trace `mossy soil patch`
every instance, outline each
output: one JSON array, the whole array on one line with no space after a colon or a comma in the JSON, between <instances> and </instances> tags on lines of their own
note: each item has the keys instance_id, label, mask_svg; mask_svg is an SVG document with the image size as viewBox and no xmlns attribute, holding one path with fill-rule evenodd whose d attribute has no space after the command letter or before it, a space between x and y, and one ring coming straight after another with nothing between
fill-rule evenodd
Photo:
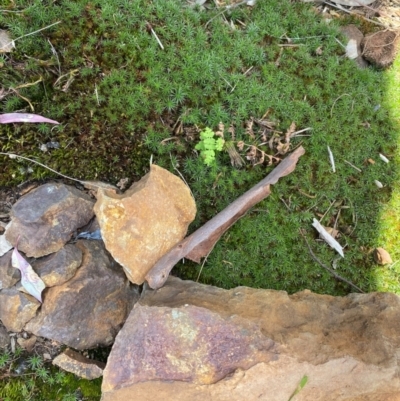
<instances>
[{"instance_id":1,"label":"mossy soil patch","mask_svg":"<svg viewBox=\"0 0 400 401\"><path fill-rule=\"evenodd\" d=\"M225 9L210 5L201 9L183 1L65 0L54 2L25 0L18 3L5 2L0 17L0 28L6 29L16 38L60 21L57 25L15 42L16 49L1 56L2 112L34 112L59 121L59 126L14 124L1 127L1 151L31 157L63 173L82 180L98 179L115 184L127 176L132 183L148 172L151 154L154 162L185 178L192 190L198 207L198 216L189 230L193 231L269 173L277 160L262 154L283 158L277 149L275 137L284 136L294 122L297 130L312 128L291 139L288 151L302 144L307 150L295 172L277 185L270 197L254 208L224 235L208 258L199 280L227 288L239 285L279 289L293 292L307 288L320 293L345 294L352 290L348 285L335 280L312 259L298 230L305 231L315 253L322 261L365 291L382 290L398 291L400 268L397 264L384 269L374 264L371 251L377 246L386 247L395 262L399 256L394 237L383 234L381 214L385 209L386 227L398 220L396 206L391 205L393 189L397 181L399 120L393 113L397 93L391 81L399 67L397 63L390 71L359 70L345 57L338 29L342 19L332 19L330 25L314 12L309 3L259 0L254 7L241 6ZM206 166L194 147L200 142L200 131L208 127L216 132L221 121L224 125L224 140L234 145L245 163L241 168L232 167L229 152L219 151L213 164ZM24 161L4 158L0 162L1 185L12 186L26 180L50 176L46 170ZM323 225L338 228L346 257L338 259L334 251L318 238L310 223L315 216ZM185 278L197 278L200 267L186 262L173 270ZM333 151L337 173L332 172L327 146ZM59 145L44 152L39 147L50 142ZM390 159L389 165L379 159L379 152ZM362 27L366 24L361 20L351 20ZM384 188L378 188L374 181L380 181Z\"/></svg>"}]
</instances>

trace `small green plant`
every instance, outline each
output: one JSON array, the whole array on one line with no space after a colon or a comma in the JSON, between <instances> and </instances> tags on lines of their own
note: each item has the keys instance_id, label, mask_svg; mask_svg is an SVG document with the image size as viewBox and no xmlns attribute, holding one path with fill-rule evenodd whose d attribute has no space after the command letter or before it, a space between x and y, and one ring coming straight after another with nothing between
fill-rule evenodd
<instances>
[{"instance_id":1,"label":"small green plant","mask_svg":"<svg viewBox=\"0 0 400 401\"><path fill-rule=\"evenodd\" d=\"M222 151L225 142L222 137L216 137L214 132L207 126L204 131L200 132L200 142L194 148L200 151L200 155L203 159L204 163L208 166L211 166L215 161L216 156L216 152Z\"/></svg>"}]
</instances>

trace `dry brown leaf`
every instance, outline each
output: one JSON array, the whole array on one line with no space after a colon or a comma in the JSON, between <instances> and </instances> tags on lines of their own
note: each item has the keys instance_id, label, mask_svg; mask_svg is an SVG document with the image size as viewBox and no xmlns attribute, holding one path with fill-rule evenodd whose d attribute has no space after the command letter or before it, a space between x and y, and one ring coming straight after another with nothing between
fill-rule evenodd
<instances>
[{"instance_id":1,"label":"dry brown leaf","mask_svg":"<svg viewBox=\"0 0 400 401\"><path fill-rule=\"evenodd\" d=\"M236 139L235 134L235 129L233 125L230 125L229 129L228 127L228 133L230 133L232 141L234 141Z\"/></svg>"},{"instance_id":2,"label":"dry brown leaf","mask_svg":"<svg viewBox=\"0 0 400 401\"><path fill-rule=\"evenodd\" d=\"M257 148L255 146L251 146L246 155L246 159L252 162L253 163L255 163L257 156Z\"/></svg>"},{"instance_id":3,"label":"dry brown leaf","mask_svg":"<svg viewBox=\"0 0 400 401\"><path fill-rule=\"evenodd\" d=\"M290 145L290 143L289 142L285 143L282 143L280 140L278 144L276 147L278 154L284 155L285 154L288 152Z\"/></svg>"},{"instance_id":4,"label":"dry brown leaf","mask_svg":"<svg viewBox=\"0 0 400 401\"><path fill-rule=\"evenodd\" d=\"M252 118L246 122L246 127L245 131L247 135L249 135L251 139L255 139L255 135L253 130L253 126L254 122L253 118Z\"/></svg>"},{"instance_id":5,"label":"dry brown leaf","mask_svg":"<svg viewBox=\"0 0 400 401\"><path fill-rule=\"evenodd\" d=\"M218 125L218 129L215 133L215 135L219 137L224 138L224 132L225 128L223 123L221 121Z\"/></svg>"},{"instance_id":6,"label":"dry brown leaf","mask_svg":"<svg viewBox=\"0 0 400 401\"><path fill-rule=\"evenodd\" d=\"M239 151L243 151L245 144L243 141L239 141L238 140L237 145Z\"/></svg>"}]
</instances>

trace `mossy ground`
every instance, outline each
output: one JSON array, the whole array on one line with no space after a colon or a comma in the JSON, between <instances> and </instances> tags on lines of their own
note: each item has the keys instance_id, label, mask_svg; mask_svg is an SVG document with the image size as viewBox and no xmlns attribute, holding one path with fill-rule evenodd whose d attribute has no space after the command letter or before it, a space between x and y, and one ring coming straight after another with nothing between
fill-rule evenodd
<instances>
[{"instance_id":1,"label":"mossy ground","mask_svg":"<svg viewBox=\"0 0 400 401\"><path fill-rule=\"evenodd\" d=\"M0 400L5 401L76 401L80 400L93 401L100 399L100 389L101 379L90 381L81 379L72 374L61 371L50 363L45 361L38 355L29 355L20 348L17 348L14 354L5 351L0 352Z\"/></svg>"},{"instance_id":2,"label":"mossy ground","mask_svg":"<svg viewBox=\"0 0 400 401\"><path fill-rule=\"evenodd\" d=\"M37 113L62 122L59 126L16 124L0 127L1 150L31 157L65 174L81 179L98 179L115 183L126 176L135 181L148 171L149 159L173 172L180 171L192 189L198 208L197 220L189 227L192 232L269 173L274 166L247 164L241 168L233 168L226 152L219 153L215 164L207 168L195 150L200 130L208 126L215 131L220 122L235 128L235 139L271 152L256 129L254 140L246 132L246 123L251 117L260 118L268 111L268 120L276 123L275 129L285 132L294 121L298 130L311 126L308 136L292 138L291 149L301 144L306 150L295 171L276 185L269 197L254 208L224 235L208 258L199 280L227 288L239 285L277 289L293 292L307 288L320 293L343 295L353 290L346 284L334 279L312 259L298 230L304 229L315 254L327 265L335 264L337 273L366 291L392 291L400 294L400 272L398 238L399 216L398 189L399 80L400 60L388 71L360 70L346 57L339 41L344 41L336 29L344 21L335 20L328 25L312 12L310 4L280 0L258 0L255 7L239 6L223 13L213 8L201 11L179 0L101 0L57 1L21 0L16 10L14 2L3 1L2 9L19 12L0 12L0 28L9 30L15 38L59 21L54 27L16 41L16 50L1 57L0 82L8 94L2 100L2 112L31 111L27 98ZM13 185L25 180L50 176L46 170L20 161L3 158L0 162L0 185ZM340 242L345 248L345 257L339 260L333 250L319 240L311 224L312 218L322 218L322 225L338 227L341 232ZM376 266L371 251L378 246L386 248L396 263L387 267ZM200 267L186 261L173 270L185 278L197 279ZM40 145L50 141L58 141L61 147L45 153L39 150ZM337 172L332 174L327 145L335 156ZM379 158L380 152L391 160L388 165ZM385 187L378 189L374 180L381 181ZM357 24L365 28L364 20L352 20ZM155 32L164 48L160 47L151 29ZM26 175L27 166L33 167L33 173ZM361 169L361 173L349 165L346 160Z\"/></svg>"}]
</instances>

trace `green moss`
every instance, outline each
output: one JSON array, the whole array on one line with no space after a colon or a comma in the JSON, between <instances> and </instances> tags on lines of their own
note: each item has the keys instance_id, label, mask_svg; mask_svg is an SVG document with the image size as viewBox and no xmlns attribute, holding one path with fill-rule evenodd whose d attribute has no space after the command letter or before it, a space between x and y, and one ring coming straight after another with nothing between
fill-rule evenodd
<instances>
[{"instance_id":1,"label":"green moss","mask_svg":"<svg viewBox=\"0 0 400 401\"><path fill-rule=\"evenodd\" d=\"M23 83L42 82L20 88L3 99L3 111L30 110L22 96L30 100L37 112L62 123L56 127L18 125L3 127L1 150L31 156L65 174L83 179L100 179L114 183L126 176L135 180L147 172L150 155L157 164L173 171L180 170L194 193L199 213L190 228L192 232L269 173L274 166L248 164L239 170L232 167L227 152L218 152L214 165L206 167L196 151L200 131L206 127L216 130L220 121L226 125L225 139L231 140L226 127L233 126L235 133L232 143L244 142L277 157L263 138L263 130L254 125L255 138L247 135L246 124L250 117L261 118L266 112L278 131L285 132L294 121L298 130L311 126L308 137L296 137L291 140L291 148L302 144L306 151L294 173L280 181L269 198L253 209L221 239L209 257L200 277L202 281L226 287L241 285L281 289L292 292L306 288L322 293L345 294L352 289L337 281L313 261L299 233L300 228L305 230L316 255L327 264L337 263L337 272L367 291L385 288L398 292L396 285L385 287L371 256L371 248L394 240L387 240L390 226L397 218L397 212L383 224L380 217L392 198L391 190L397 181L397 144L399 128L391 110L397 106L387 98L389 76L399 69L398 64L390 71L358 70L337 41L339 20L327 25L312 12L309 5L300 2L259 0L255 7L238 7L221 14L214 8L201 11L176 0L156 1L90 0L49 2L36 0L23 0L19 6L24 12L1 14L0 25L17 37L60 20L61 24L17 41L17 47L0 70L0 78L6 87L17 87ZM35 165L33 174L27 175L27 162L2 159L0 171L1 184L14 184L29 178L42 178L50 174ZM345 248L345 258L336 262L335 252L319 240L310 222L324 215L325 226L337 225L342 233L340 241ZM175 270L184 277L196 278L200 267L186 263ZM58 141L61 148L45 153L38 146L50 140ZM328 144L335 157L337 172L332 174L327 149ZM391 164L380 162L379 153L390 156ZM373 180L383 181L384 189L377 189ZM398 272L390 275L390 283L397 282ZM282 47L287 37L294 47ZM240 155L246 159L247 144ZM347 161L363 170L360 174Z\"/></svg>"},{"instance_id":2,"label":"green moss","mask_svg":"<svg viewBox=\"0 0 400 401\"><path fill-rule=\"evenodd\" d=\"M42 359L37 355L27 356L19 347L14 355L6 352L0 352L0 399L7 401L40 401L44 400L65 401L75 401L84 397L85 400L92 401L100 400L101 393L100 389L101 385L101 379L98 379L90 381L79 378L72 374L61 371L57 368L48 363L44 363Z\"/></svg>"}]
</instances>

